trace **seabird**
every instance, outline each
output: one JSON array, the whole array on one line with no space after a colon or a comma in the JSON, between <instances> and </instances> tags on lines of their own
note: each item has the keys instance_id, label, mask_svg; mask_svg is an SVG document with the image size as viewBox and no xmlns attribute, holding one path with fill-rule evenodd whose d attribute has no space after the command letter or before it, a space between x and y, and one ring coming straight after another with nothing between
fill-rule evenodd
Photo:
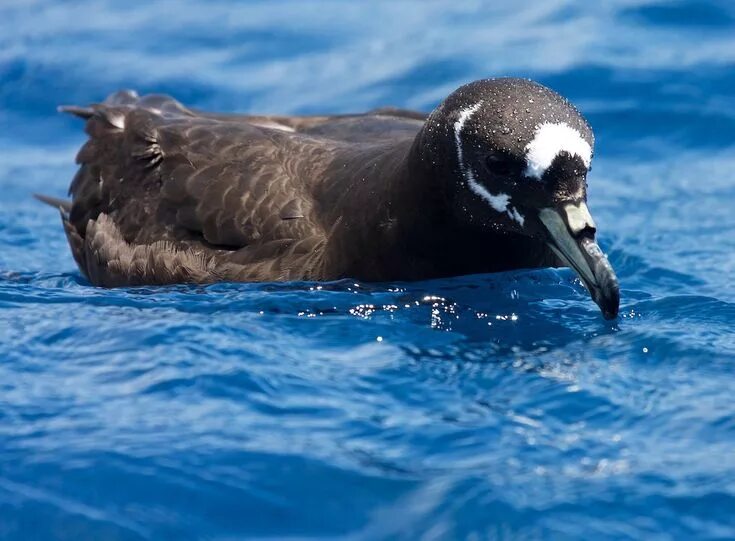
<instances>
[{"instance_id":1,"label":"seabird","mask_svg":"<svg viewBox=\"0 0 735 541\"><path fill-rule=\"evenodd\" d=\"M71 201L37 196L59 209L74 259L91 283L107 287L181 282L331 280L349 277L366 281L405 281L549 266L572 266L607 319L616 317L619 307L619 285L613 269L595 241L596 227L587 207L587 175L593 155L594 133L578 110L559 94L533 81L511 77L475 81L454 91L429 115L389 107L355 115L321 116L266 116L211 114L190 109L168 96L121 91L90 107L68 106L59 109L86 119L87 141L76 156L80 167L70 186Z\"/></svg>"}]
</instances>

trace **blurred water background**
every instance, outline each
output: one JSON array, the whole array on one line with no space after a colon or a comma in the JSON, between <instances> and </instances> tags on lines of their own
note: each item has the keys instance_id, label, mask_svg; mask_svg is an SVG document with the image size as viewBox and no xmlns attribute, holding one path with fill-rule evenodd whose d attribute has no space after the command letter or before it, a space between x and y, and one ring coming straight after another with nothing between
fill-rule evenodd
<instances>
[{"instance_id":1,"label":"blurred water background","mask_svg":"<svg viewBox=\"0 0 735 541\"><path fill-rule=\"evenodd\" d=\"M353 1L104 1L4 0L0 6L0 540L260 539L730 539L735 537L735 284L735 4L727 2L572 1L499 2ZM190 106L225 111L292 113L356 112L384 105L430 110L453 89L470 80L499 75L530 76L569 97L590 120L598 140L590 182L590 206L623 289L622 316L607 323L569 270L538 270L418 283L236 284L107 290L90 287L73 264L56 212L30 199L32 191L63 195L75 170L74 155L84 138L80 121L54 113L56 105L94 103L120 87L171 94Z\"/></svg>"}]
</instances>

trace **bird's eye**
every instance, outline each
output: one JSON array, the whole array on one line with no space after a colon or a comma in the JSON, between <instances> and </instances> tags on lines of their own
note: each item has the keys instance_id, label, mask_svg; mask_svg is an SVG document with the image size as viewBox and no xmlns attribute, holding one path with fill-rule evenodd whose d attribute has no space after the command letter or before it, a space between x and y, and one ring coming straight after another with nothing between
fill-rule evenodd
<instances>
[{"instance_id":1,"label":"bird's eye","mask_svg":"<svg viewBox=\"0 0 735 541\"><path fill-rule=\"evenodd\" d=\"M492 174L497 176L508 177L514 172L514 165L508 156L496 153L488 155L485 161L488 171Z\"/></svg>"}]
</instances>

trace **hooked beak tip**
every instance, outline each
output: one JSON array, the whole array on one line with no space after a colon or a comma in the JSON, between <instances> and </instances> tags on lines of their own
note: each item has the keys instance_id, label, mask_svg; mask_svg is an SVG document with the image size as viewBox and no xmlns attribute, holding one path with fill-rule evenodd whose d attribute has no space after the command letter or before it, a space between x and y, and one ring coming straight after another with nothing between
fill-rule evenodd
<instances>
[{"instance_id":1,"label":"hooked beak tip","mask_svg":"<svg viewBox=\"0 0 735 541\"><path fill-rule=\"evenodd\" d=\"M595 298L595 302L601 309L604 319L608 320L612 320L618 317L620 300L619 293L619 289L616 285L616 287L607 291L605 295L601 295L599 299Z\"/></svg>"},{"instance_id":2,"label":"hooked beak tip","mask_svg":"<svg viewBox=\"0 0 735 541\"><path fill-rule=\"evenodd\" d=\"M607 258L594 240L595 226L585 204L581 202L577 205L568 204L560 211L551 208L543 209L539 215L550 236L549 246L564 263L575 270L601 311L604 318L610 320L616 318L619 312L620 296L618 280Z\"/></svg>"},{"instance_id":3,"label":"hooked beak tip","mask_svg":"<svg viewBox=\"0 0 735 541\"><path fill-rule=\"evenodd\" d=\"M599 306L605 319L610 320L615 319L619 313L620 297L620 292L618 279L607 258L593 239L585 238L580 241L579 245L592 272L595 282L590 284L583 279L595 302Z\"/></svg>"}]
</instances>

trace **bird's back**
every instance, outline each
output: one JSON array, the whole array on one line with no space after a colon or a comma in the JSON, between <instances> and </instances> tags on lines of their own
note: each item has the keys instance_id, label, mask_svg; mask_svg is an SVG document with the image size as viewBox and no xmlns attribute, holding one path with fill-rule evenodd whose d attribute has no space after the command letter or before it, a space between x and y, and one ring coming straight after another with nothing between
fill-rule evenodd
<instances>
[{"instance_id":1,"label":"bird's back","mask_svg":"<svg viewBox=\"0 0 735 541\"><path fill-rule=\"evenodd\" d=\"M369 145L395 137L412 137L422 126L421 114L396 110L379 110L363 115L296 117L207 114L189 110L170 97L155 95L140 97L131 92L118 92L100 104L88 108L72 107L64 109L86 119L89 138L76 157L81 166L70 186L71 209L62 211L65 229L77 263L93 283L106 286L230 280L265 280L334 278L326 275L321 258L331 225L322 220L314 198L314 187L326 174L335 154L347 148Z\"/></svg>"}]
</instances>

